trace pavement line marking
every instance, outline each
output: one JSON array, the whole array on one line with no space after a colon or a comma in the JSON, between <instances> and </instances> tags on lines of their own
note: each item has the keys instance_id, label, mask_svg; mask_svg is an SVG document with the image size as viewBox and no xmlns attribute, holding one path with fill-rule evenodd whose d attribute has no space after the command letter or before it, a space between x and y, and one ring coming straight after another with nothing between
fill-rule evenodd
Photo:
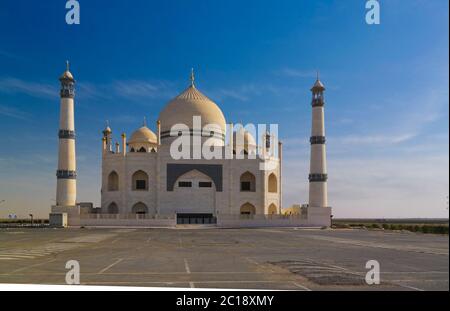
<instances>
[{"instance_id":1,"label":"pavement line marking","mask_svg":"<svg viewBox=\"0 0 450 311\"><path fill-rule=\"evenodd\" d=\"M189 282L190 288L195 288L194 282Z\"/></svg>"},{"instance_id":2,"label":"pavement line marking","mask_svg":"<svg viewBox=\"0 0 450 311\"><path fill-rule=\"evenodd\" d=\"M12 271L8 274L6 275L17 273L15 272L20 272L25 270L39 266L56 261L56 259L52 259L44 262L35 264L33 265L28 265L30 266L20 268Z\"/></svg>"},{"instance_id":3,"label":"pavement line marking","mask_svg":"<svg viewBox=\"0 0 450 311\"><path fill-rule=\"evenodd\" d=\"M417 291L424 291L426 290L420 289L415 287L402 284L398 283L395 283L391 282L392 284L402 287L409 289L411 289Z\"/></svg>"},{"instance_id":4,"label":"pavement line marking","mask_svg":"<svg viewBox=\"0 0 450 311\"><path fill-rule=\"evenodd\" d=\"M186 272L187 274L191 274L191 272L188 264L187 259L184 259L184 263Z\"/></svg>"},{"instance_id":5,"label":"pavement line marking","mask_svg":"<svg viewBox=\"0 0 450 311\"><path fill-rule=\"evenodd\" d=\"M308 291L312 291L311 289L307 288L307 287L297 283L298 282L292 282L294 285L298 287L303 289L304 290Z\"/></svg>"},{"instance_id":6,"label":"pavement line marking","mask_svg":"<svg viewBox=\"0 0 450 311\"><path fill-rule=\"evenodd\" d=\"M113 263L103 269L98 272L98 274L101 274L108 270L125 259L121 258L117 260Z\"/></svg>"}]
</instances>

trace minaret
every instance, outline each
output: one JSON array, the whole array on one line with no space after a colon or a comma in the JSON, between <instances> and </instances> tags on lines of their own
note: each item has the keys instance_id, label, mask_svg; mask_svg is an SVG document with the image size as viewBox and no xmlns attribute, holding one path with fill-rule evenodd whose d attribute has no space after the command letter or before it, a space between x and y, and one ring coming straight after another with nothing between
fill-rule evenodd
<instances>
[{"instance_id":1,"label":"minaret","mask_svg":"<svg viewBox=\"0 0 450 311\"><path fill-rule=\"evenodd\" d=\"M324 94L325 88L318 76L316 81L311 90L312 92L312 128L310 141L311 145L309 184L309 208L319 208L328 207L327 188L327 175L325 135L324 114Z\"/></svg>"},{"instance_id":2,"label":"minaret","mask_svg":"<svg viewBox=\"0 0 450 311\"><path fill-rule=\"evenodd\" d=\"M75 91L74 89L75 81L69 69L69 63L67 60L66 65L66 70L59 79L61 83L60 98L60 110L59 133L59 147L57 177L56 206L76 206L76 164L75 141L74 112L74 99Z\"/></svg>"},{"instance_id":3,"label":"minaret","mask_svg":"<svg viewBox=\"0 0 450 311\"><path fill-rule=\"evenodd\" d=\"M103 140L105 143L103 148L105 153L114 151L112 149L112 131L109 125L109 121L107 119L106 124L106 126L102 133L103 133Z\"/></svg>"}]
</instances>

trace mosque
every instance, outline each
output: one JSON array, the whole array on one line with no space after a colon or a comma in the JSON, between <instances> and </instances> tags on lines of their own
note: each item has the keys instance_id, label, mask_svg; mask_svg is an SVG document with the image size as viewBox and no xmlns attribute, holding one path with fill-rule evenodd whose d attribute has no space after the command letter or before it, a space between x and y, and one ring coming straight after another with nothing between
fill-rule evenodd
<instances>
[{"instance_id":1,"label":"mosque","mask_svg":"<svg viewBox=\"0 0 450 311\"><path fill-rule=\"evenodd\" d=\"M59 145L59 157L57 174L57 199L50 215L50 221L62 225L83 225L83 219L95 219L97 226L102 222L110 222L131 226L146 220L155 225L158 220L171 219L177 224L217 224L226 219L232 219L237 226L246 226L253 220L259 220L254 224L265 225L271 218L274 225L287 217L281 215L282 201L282 165L283 161L282 142L277 139L276 134L267 130L262 133L256 133L255 128L228 123L220 107L198 89L192 71L188 87L162 108L153 130L145 122L128 137L125 132L116 137L109 125L103 131L101 151L102 155L101 178L101 208L83 208L76 200L76 166L74 113L75 81L67 63L67 69L60 78L61 90ZM311 146L310 202L306 219L300 219L300 224L329 225L331 212L327 200L327 182L325 148L323 84L318 78L312 89L313 120Z\"/></svg>"}]
</instances>

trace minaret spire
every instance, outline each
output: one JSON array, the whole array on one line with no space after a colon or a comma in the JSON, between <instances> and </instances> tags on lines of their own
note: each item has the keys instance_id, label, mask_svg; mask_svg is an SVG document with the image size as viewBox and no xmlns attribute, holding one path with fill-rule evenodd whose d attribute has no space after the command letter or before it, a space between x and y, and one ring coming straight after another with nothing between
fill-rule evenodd
<instances>
[{"instance_id":1,"label":"minaret spire","mask_svg":"<svg viewBox=\"0 0 450 311\"><path fill-rule=\"evenodd\" d=\"M191 68L191 73L190 78L191 86L194 87L195 87L195 83L194 85L195 79L194 70L195 69Z\"/></svg>"},{"instance_id":2,"label":"minaret spire","mask_svg":"<svg viewBox=\"0 0 450 311\"><path fill-rule=\"evenodd\" d=\"M70 71L70 65L69 60L66 60L66 71Z\"/></svg>"}]
</instances>

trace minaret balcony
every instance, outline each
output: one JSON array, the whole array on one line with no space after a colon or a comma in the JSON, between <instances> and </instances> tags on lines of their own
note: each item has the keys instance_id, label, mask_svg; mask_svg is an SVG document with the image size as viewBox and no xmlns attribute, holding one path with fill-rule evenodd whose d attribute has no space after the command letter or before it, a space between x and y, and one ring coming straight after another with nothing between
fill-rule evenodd
<instances>
[{"instance_id":1,"label":"minaret balcony","mask_svg":"<svg viewBox=\"0 0 450 311\"><path fill-rule=\"evenodd\" d=\"M324 98L315 98L317 99L313 99L312 102L312 107L322 107L326 104L325 103L323 99Z\"/></svg>"},{"instance_id":2,"label":"minaret balcony","mask_svg":"<svg viewBox=\"0 0 450 311\"><path fill-rule=\"evenodd\" d=\"M309 181L312 182L326 182L328 178L328 175L326 174L310 174L309 177Z\"/></svg>"}]
</instances>

